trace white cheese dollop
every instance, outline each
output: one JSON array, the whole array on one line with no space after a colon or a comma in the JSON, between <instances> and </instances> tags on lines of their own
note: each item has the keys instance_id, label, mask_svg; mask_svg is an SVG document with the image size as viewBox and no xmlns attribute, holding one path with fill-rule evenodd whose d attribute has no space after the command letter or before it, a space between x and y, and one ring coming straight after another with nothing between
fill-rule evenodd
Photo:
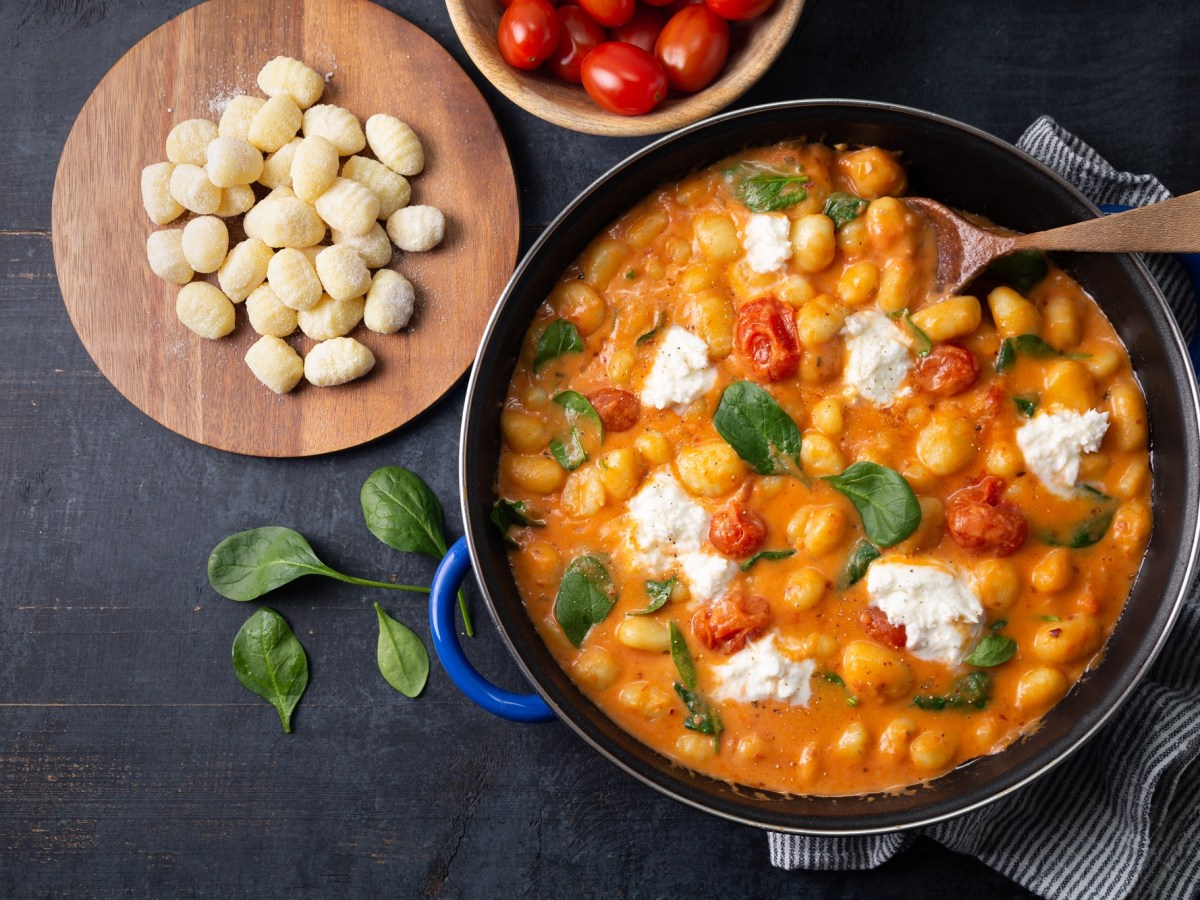
<instances>
[{"instance_id":1,"label":"white cheese dollop","mask_svg":"<svg viewBox=\"0 0 1200 900\"><path fill-rule=\"evenodd\" d=\"M981 602L968 581L949 565L930 560L923 562L876 562L868 569L867 586L871 605L881 609L893 625L904 625L906 633L906 650L918 658L954 665L960 664L982 631L985 617Z\"/></svg>"},{"instance_id":2,"label":"white cheese dollop","mask_svg":"<svg viewBox=\"0 0 1200 900\"><path fill-rule=\"evenodd\" d=\"M671 326L662 337L650 371L645 380L641 394L641 402L656 409L671 407L680 410L707 392L716 383L717 371L709 362L707 345L703 340L679 326Z\"/></svg>"},{"instance_id":3,"label":"white cheese dollop","mask_svg":"<svg viewBox=\"0 0 1200 900\"><path fill-rule=\"evenodd\" d=\"M704 551L701 546L710 526L710 515L691 499L669 472L663 471L654 475L628 503L628 514L631 525L632 566L654 577L662 577L677 569L688 584L692 596L706 602L722 594L738 570L736 563L722 556Z\"/></svg>"},{"instance_id":4,"label":"white cheese dollop","mask_svg":"<svg viewBox=\"0 0 1200 900\"><path fill-rule=\"evenodd\" d=\"M771 633L756 642L747 644L743 649L729 657L727 662L713 667L712 672L718 685L713 694L715 698L745 702L760 700L773 700L795 706L807 706L811 696L811 680L817 664L811 659L796 661L781 653L775 646L775 634Z\"/></svg>"},{"instance_id":5,"label":"white cheese dollop","mask_svg":"<svg viewBox=\"0 0 1200 900\"><path fill-rule=\"evenodd\" d=\"M912 364L906 336L886 315L876 310L867 310L848 316L841 331L845 338L846 360L843 372L846 394L850 397L861 396L879 406L890 406L900 385L905 379Z\"/></svg>"},{"instance_id":6,"label":"white cheese dollop","mask_svg":"<svg viewBox=\"0 0 1200 900\"><path fill-rule=\"evenodd\" d=\"M783 215L755 214L749 217L745 226L743 243L746 253L745 259L750 268L757 273L764 274L776 271L792 256L793 248L789 238L790 220Z\"/></svg>"},{"instance_id":7,"label":"white cheese dollop","mask_svg":"<svg viewBox=\"0 0 1200 900\"><path fill-rule=\"evenodd\" d=\"M1108 413L1089 410L1082 413L1071 411L1038 414L1016 432L1016 440L1028 467L1050 491L1059 497L1070 498L1078 480L1082 453L1097 451L1108 426Z\"/></svg>"}]
</instances>

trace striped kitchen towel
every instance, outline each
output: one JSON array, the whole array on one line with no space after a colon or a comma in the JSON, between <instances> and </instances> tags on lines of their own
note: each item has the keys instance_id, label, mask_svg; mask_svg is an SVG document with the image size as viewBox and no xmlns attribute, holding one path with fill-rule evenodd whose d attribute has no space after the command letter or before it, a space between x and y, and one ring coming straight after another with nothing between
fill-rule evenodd
<instances>
[{"instance_id":1,"label":"striped kitchen towel","mask_svg":"<svg viewBox=\"0 0 1200 900\"><path fill-rule=\"evenodd\" d=\"M1101 733L1052 773L1026 789L974 813L919 831L949 848L973 856L1032 891L1053 900L1186 900L1200 895L1200 679L1200 585L1193 585L1170 639L1149 674ZM1086 144L1044 116L1025 132L1017 146L1063 175L1097 204L1141 205L1167 199L1171 195L1154 176L1118 172ZM814 838L770 833L771 864L786 869L838 870L875 868L909 846L917 832L853 838ZM1144 260L1159 283L1186 337L1196 328L1196 299L1185 273L1172 257L1148 256Z\"/></svg>"}]
</instances>

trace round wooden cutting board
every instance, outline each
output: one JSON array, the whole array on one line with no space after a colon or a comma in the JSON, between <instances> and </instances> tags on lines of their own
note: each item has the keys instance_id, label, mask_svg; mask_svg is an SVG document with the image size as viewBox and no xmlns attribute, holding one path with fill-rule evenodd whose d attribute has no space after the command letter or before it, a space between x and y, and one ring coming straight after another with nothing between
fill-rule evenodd
<instances>
[{"instance_id":1,"label":"round wooden cutting board","mask_svg":"<svg viewBox=\"0 0 1200 900\"><path fill-rule=\"evenodd\" d=\"M507 149L490 110L475 86L444 49L413 24L365 0L210 0L163 25L134 46L104 77L77 118L62 153L54 189L52 238L58 279L73 325L101 372L135 406L171 430L208 446L255 456L290 457L331 452L363 443L401 426L441 397L470 365L485 323L514 266L520 230L516 187ZM378 359L374 371L359 381L330 389L303 383L288 395L277 396L254 378L242 357L257 338L240 303L236 332L219 342L201 339L179 323L174 310L178 287L156 278L146 263L145 239L155 228L141 205L141 168L165 159L164 140L173 125L191 117L218 120L225 103L240 92L261 96L255 77L264 63L278 55L297 57L328 77L322 101L347 107L362 120L379 111L409 122L424 142L426 170L412 179L413 202L440 207L448 220L444 241L430 253L394 253L392 265L416 286L417 310L408 329L393 335L374 334L361 326L351 334L370 348ZM314 343L298 332L288 340L303 356ZM240 225L231 228L231 243L242 236ZM182 227L188 214L163 227Z\"/></svg>"}]
</instances>

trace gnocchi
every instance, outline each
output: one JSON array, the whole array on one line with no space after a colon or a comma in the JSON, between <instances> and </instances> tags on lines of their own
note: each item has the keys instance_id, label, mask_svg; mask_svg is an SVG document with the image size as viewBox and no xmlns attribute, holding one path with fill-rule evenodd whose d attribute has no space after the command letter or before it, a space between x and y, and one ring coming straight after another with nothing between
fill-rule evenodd
<instances>
[{"instance_id":1,"label":"gnocchi","mask_svg":"<svg viewBox=\"0 0 1200 900\"><path fill-rule=\"evenodd\" d=\"M384 334L394 333L409 324L415 308L415 292L411 283L399 273L389 269L380 269L373 277L366 295L364 309L364 324L372 331Z\"/></svg>"},{"instance_id":2,"label":"gnocchi","mask_svg":"<svg viewBox=\"0 0 1200 900\"><path fill-rule=\"evenodd\" d=\"M415 176L423 170L425 161L424 150L419 138L410 126L393 116L385 114L375 114L368 119L366 125L366 139L377 159L394 172L402 176Z\"/></svg>"},{"instance_id":3,"label":"gnocchi","mask_svg":"<svg viewBox=\"0 0 1200 900\"><path fill-rule=\"evenodd\" d=\"M279 337L263 336L250 347L245 356L245 362L257 379L277 394L288 393L296 387L304 375L304 361L294 349Z\"/></svg>"},{"instance_id":4,"label":"gnocchi","mask_svg":"<svg viewBox=\"0 0 1200 900\"><path fill-rule=\"evenodd\" d=\"M201 216L191 220L182 228L181 248L188 265L196 272L205 274L217 271L227 254L229 239L227 226L220 218L213 216Z\"/></svg>"},{"instance_id":5,"label":"gnocchi","mask_svg":"<svg viewBox=\"0 0 1200 900\"><path fill-rule=\"evenodd\" d=\"M312 384L324 387L344 384L367 374L375 364L375 358L369 349L353 338L339 337L320 343L310 351L304 361L304 376Z\"/></svg>"},{"instance_id":6,"label":"gnocchi","mask_svg":"<svg viewBox=\"0 0 1200 900\"><path fill-rule=\"evenodd\" d=\"M418 252L430 250L443 240L445 229L445 218L441 211L431 206L422 205L400 208L387 219L387 234L394 244L402 250Z\"/></svg>"}]
</instances>

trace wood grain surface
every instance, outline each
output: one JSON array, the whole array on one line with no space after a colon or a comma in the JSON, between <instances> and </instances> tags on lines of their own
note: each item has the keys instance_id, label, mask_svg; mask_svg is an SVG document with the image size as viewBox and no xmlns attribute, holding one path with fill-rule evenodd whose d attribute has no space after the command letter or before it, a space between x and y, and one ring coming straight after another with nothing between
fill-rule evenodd
<instances>
[{"instance_id":1,"label":"wood grain surface","mask_svg":"<svg viewBox=\"0 0 1200 900\"><path fill-rule=\"evenodd\" d=\"M456 62L417 26L366 0L211 0L164 24L134 46L105 76L81 112L64 147L55 184L52 229L59 285L76 330L101 372L139 409L170 429L203 444L247 455L289 457L326 453L361 444L400 427L441 397L470 365L485 322L514 265L520 227L514 179L506 146L488 106ZM378 111L396 115L418 131L426 150L426 169L412 180L413 202L437 206L447 215L446 237L430 253L395 253L392 264L414 284L419 302L411 325L400 333L380 336L361 326L351 335L373 350L377 365L364 379L334 388L318 388L304 382L290 394L278 396L257 381L242 359L257 338L240 304L235 334L219 341L203 340L184 327L173 313L178 287L156 278L146 263L145 239L153 229L140 200L140 170L165 158L164 141L173 125L190 118L219 119L224 104L239 92L261 96L254 79L264 63L279 54L299 58L329 77L322 102L345 106L363 120ZM298 332L289 340L303 356L315 343ZM240 224L231 228L231 243L241 237ZM164 228L182 227L187 214Z\"/></svg>"},{"instance_id":2,"label":"wood grain surface","mask_svg":"<svg viewBox=\"0 0 1200 900\"><path fill-rule=\"evenodd\" d=\"M607 136L638 136L668 132L717 113L741 96L758 81L786 47L799 20L805 0L778 0L768 12L754 19L731 24L730 58L721 74L708 88L691 95L672 94L654 110L641 116L621 116L606 111L593 102L581 86L564 83L543 70L520 71L507 64L498 50L497 31L503 9L497 0L445 0L457 34L475 64L488 80L518 106L549 122L579 132Z\"/></svg>"}]
</instances>

